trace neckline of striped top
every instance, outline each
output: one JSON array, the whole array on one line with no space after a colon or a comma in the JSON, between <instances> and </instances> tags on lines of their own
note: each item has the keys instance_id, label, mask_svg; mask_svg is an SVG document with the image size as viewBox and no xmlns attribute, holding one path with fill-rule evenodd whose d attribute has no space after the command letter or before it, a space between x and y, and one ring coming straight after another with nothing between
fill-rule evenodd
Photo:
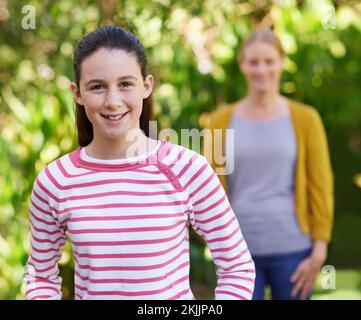
<instances>
[{"instance_id":1,"label":"neckline of striped top","mask_svg":"<svg viewBox=\"0 0 361 320\"><path fill-rule=\"evenodd\" d=\"M155 148L138 156L119 159L114 159L110 160L100 159L93 158L85 153L84 147L79 147L68 155L75 166L79 168L83 168L95 171L119 171L133 169L145 166L152 164L156 164L160 155L164 155L166 147L168 143L165 139L161 139Z\"/></svg>"}]
</instances>

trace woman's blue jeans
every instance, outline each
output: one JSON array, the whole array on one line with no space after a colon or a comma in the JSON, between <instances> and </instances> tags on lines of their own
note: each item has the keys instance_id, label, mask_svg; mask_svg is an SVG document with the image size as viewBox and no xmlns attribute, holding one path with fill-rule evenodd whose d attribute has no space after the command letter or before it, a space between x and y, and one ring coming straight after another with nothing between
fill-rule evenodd
<instances>
[{"instance_id":1,"label":"woman's blue jeans","mask_svg":"<svg viewBox=\"0 0 361 320\"><path fill-rule=\"evenodd\" d=\"M301 251L277 255L267 256L253 256L256 269L256 275L255 286L253 296L253 300L263 300L265 295L265 287L270 284L272 300L299 300L300 298L299 294L294 297L291 296L291 292L294 285L290 280L292 275L301 261L310 255L311 249Z\"/></svg>"}]
</instances>

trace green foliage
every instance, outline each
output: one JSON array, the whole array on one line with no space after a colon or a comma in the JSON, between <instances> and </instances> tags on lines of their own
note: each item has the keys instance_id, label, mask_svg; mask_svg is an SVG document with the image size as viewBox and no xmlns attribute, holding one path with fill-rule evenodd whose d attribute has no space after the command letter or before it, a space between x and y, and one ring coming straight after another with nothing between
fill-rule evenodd
<instances>
[{"instance_id":1,"label":"green foliage","mask_svg":"<svg viewBox=\"0 0 361 320\"><path fill-rule=\"evenodd\" d=\"M218 1L214 0L188 1L157 0L152 2L139 0L107 1L28 1L36 10L36 30L24 30L21 25L24 16L21 12L23 5L21 0L7 1L5 7L0 9L0 130L0 299L24 298L21 282L28 253L28 215L29 197L36 174L48 163L76 146L73 105L69 84L72 79L72 55L75 44L85 33L107 23L114 23L125 27L137 34L147 49L151 66L150 71L156 76L155 110L160 129L170 127L178 131L184 128L201 128L200 118L222 104L236 100L246 93L245 81L239 72L236 57L241 41L257 21L273 19L275 26L288 55L281 87L283 94L315 106L321 113L328 133L336 181L336 216L345 212L356 212L348 216L356 216L361 212L360 191L353 182L353 176L360 172L361 144L361 92L360 88L361 70L361 7L356 3L338 5L334 19L336 29L324 29L328 11L332 6L332 1ZM214 268L204 251L204 243L192 233L191 263L198 265L190 270L193 288L213 288L215 284ZM64 298L72 298L72 257L67 243L61 262L61 271L64 278ZM337 255L345 245L352 253L352 246L339 236L331 248L331 260L338 263ZM339 230L336 224L335 235L342 235L348 227L346 218ZM199 296L213 296L209 292L199 289ZM347 268L347 255L342 262Z\"/></svg>"}]
</instances>

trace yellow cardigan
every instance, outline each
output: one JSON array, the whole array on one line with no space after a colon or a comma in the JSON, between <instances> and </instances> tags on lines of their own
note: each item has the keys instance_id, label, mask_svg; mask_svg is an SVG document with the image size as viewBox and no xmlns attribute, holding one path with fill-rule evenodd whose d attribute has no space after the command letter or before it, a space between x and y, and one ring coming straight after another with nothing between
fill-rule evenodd
<instances>
[{"instance_id":1,"label":"yellow cardigan","mask_svg":"<svg viewBox=\"0 0 361 320\"><path fill-rule=\"evenodd\" d=\"M334 205L333 188L333 176L326 135L319 113L313 108L292 100L288 99L290 109L290 113L295 134L297 147L297 157L295 175L295 206L297 219L301 229L305 233L310 233L314 240L322 240L329 242L331 237L333 222L333 209ZM214 129L222 129L222 146L225 147L225 129L227 129L235 107L235 103L219 108L210 114L203 126L210 129L213 137ZM225 166L216 166L214 159L214 153L210 156L205 154L214 170ZM227 175L218 175L219 179L227 193ZM220 150L219 146L213 145L214 150ZM215 145L218 141L213 139ZM225 155L224 148L223 155Z\"/></svg>"}]
</instances>

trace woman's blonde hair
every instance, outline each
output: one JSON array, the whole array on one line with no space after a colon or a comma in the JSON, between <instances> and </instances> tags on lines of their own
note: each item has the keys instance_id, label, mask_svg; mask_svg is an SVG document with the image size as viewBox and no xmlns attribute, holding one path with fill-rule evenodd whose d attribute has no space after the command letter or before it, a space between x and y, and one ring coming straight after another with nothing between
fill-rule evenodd
<instances>
[{"instance_id":1,"label":"woman's blonde hair","mask_svg":"<svg viewBox=\"0 0 361 320\"><path fill-rule=\"evenodd\" d=\"M243 42L238 55L238 61L241 61L243 58L244 52L247 46L256 42L264 42L271 45L276 48L279 53L281 57L285 57L285 52L279 39L271 29L267 28L261 28L254 30L252 33L247 36Z\"/></svg>"}]
</instances>

